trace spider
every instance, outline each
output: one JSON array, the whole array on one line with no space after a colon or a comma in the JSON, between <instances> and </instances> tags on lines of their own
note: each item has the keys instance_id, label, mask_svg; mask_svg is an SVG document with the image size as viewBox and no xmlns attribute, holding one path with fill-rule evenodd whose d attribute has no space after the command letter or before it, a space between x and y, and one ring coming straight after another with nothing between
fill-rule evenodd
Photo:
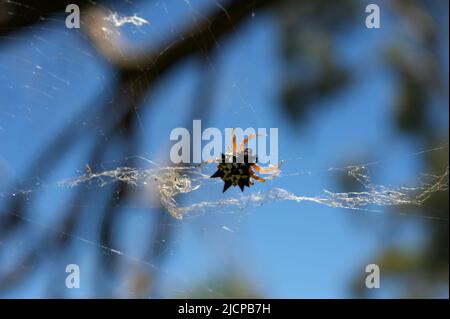
<instances>
[{"instance_id":1,"label":"spider","mask_svg":"<svg viewBox=\"0 0 450 319\"><path fill-rule=\"evenodd\" d=\"M223 193L231 186L239 186L243 193L245 186L249 187L254 184L252 180L256 180L260 182L265 182L266 180L256 175L253 169L261 173L266 174L274 172L274 175L278 175L280 171L279 171L278 167L273 167L263 168L256 164L258 159L257 156L252 155L252 150L246 147L247 142L256 136L256 134L251 134L242 141L239 150L236 143L236 135L232 132L232 143L233 147L232 152L232 161L226 161L226 155L221 153L221 162L217 167L217 171L210 178L221 178L224 182ZM239 157L241 157L240 163L236 162ZM242 160L242 155L243 157L243 163Z\"/></svg>"}]
</instances>

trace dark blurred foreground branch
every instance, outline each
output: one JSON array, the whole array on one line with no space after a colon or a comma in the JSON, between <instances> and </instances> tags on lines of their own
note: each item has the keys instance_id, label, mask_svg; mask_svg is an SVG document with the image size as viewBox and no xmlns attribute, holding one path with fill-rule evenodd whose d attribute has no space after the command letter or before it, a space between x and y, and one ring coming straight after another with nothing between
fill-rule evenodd
<instances>
[{"instance_id":1,"label":"dark blurred foreground branch","mask_svg":"<svg viewBox=\"0 0 450 319\"><path fill-rule=\"evenodd\" d=\"M72 122L76 124L89 118L101 118L100 129L105 133L101 136L91 137L94 147L87 162L93 162L113 147L112 142L125 133L128 139L119 139L126 145L129 138L136 139L139 130L134 129L137 123L135 110L141 106L143 98L156 78L160 77L170 69L195 54L205 54L211 51L218 40L234 31L249 14L255 10L275 3L275 0L234 0L225 7L219 7L200 25L188 28L186 32L176 38L182 40L169 43L148 54L120 59L109 51L102 50L100 41L104 41L88 29L94 44L118 73L118 83L111 83L115 87L113 96L107 99L97 112L93 111L90 103ZM39 174L45 175L63 159L66 154L86 137L86 132L69 125L46 147L33 163L33 167L41 167ZM33 6L25 7L23 17L15 16L5 24L0 19L0 38L7 33L41 21L40 17L58 11L64 10L67 1L30 1L40 8L37 12ZM2 210L6 212L0 221L1 240L21 227L25 227L25 218L29 213L35 193L27 193L26 204L23 195L10 199ZM102 244L110 245L110 236L112 224L110 220L120 205L116 201L123 201L129 191L126 185L121 184L112 190L110 199L105 199L108 209L102 212ZM35 248L21 258L18 264L25 265L30 261L34 261L34 251L44 251L52 249L62 249L66 245L52 245L63 234L54 232L35 240L32 244ZM25 277L33 267L17 267L0 275L0 287L4 290ZM71 210L69 217L64 219L71 225L61 225L59 229L74 231L77 223L72 217L77 215L81 218L81 210ZM30 180L35 176L36 172L31 167L23 180ZM68 201L77 201L81 198L91 198L78 192ZM13 189L26 189L33 186L29 184L14 185ZM70 3L81 3L84 8L93 8L85 5L88 1L70 1ZM116 192L123 194L116 200L111 200ZM160 231L157 236L164 237L165 233ZM162 242L161 238L154 238L154 242ZM161 248L155 253L160 254ZM106 213L110 208L112 213ZM166 213L161 210L159 214Z\"/></svg>"}]
</instances>

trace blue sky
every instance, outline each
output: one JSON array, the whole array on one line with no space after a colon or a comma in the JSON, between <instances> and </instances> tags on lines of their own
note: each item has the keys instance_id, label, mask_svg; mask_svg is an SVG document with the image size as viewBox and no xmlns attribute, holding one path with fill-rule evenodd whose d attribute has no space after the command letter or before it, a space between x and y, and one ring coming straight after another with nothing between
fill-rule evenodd
<instances>
[{"instance_id":1,"label":"blue sky","mask_svg":"<svg viewBox=\"0 0 450 319\"><path fill-rule=\"evenodd\" d=\"M377 183L398 185L415 183L421 170L420 158L406 156L422 149L407 138L398 136L392 129L393 113L391 108L395 92L393 77L382 66L378 52L384 41L394 38L396 29L387 18L380 30L355 29L342 39L337 55L356 70L356 78L349 87L330 97L296 128L290 126L281 112L279 91L283 68L280 56L277 23L272 15L257 12L255 16L240 27L236 36L220 42L220 47L211 58L215 92L208 120L202 123L204 127L277 127L279 131L279 158L284 159L283 174L313 172L309 174L281 177L265 184L257 184L246 192L282 187L298 195L319 195L323 189L341 191L335 175L326 169L367 159L385 160L395 158L373 168L372 172ZM382 230L389 226L389 210L382 208L385 214L358 212L306 203L274 202L258 207L228 213L212 211L180 221L167 217L168 226L176 229L166 260L159 268L158 296L167 297L186 294L202 280L229 273L231 268L245 277L265 296L279 298L341 298L350 296L349 282L364 273L364 266L388 244L394 242L411 247L420 242L422 224L429 222L410 216L403 217L399 233L387 243ZM8 184L22 177L34 155L66 125L70 124L72 116L97 94L104 92L115 75L78 32L65 29L60 20L34 28L28 33L19 33L0 49L0 94L2 98L0 113L0 173L7 178L0 184L0 192L5 199L12 195ZM140 155L161 162L168 158L170 130L185 123L196 96L202 74L197 60L191 59L159 80L147 97L145 107L138 110L142 125ZM80 290L66 293L70 296L96 296L96 267L100 267L93 256L102 252L101 248L76 239L64 256L52 256L37 267L34 275L6 296L43 297L48 288L46 280L55 276L55 282L65 276L63 269L59 275L56 261L77 262L86 273ZM71 190L37 185L33 191L43 195L30 211L29 233L19 234L6 253L13 259L32 247L33 238L55 228L53 221L65 213L64 200ZM164 31L182 21L201 17L189 13L190 7L183 1L160 1L153 5L120 8L122 13L139 14L152 22L141 31L125 33L133 41L146 41L150 47L165 39ZM116 249L124 253L124 267L131 267L128 256L140 257L152 218L151 211L131 201L126 203L117 223ZM48 184L83 173L87 141L82 141L49 176L40 176L36 166L36 182ZM222 196L220 184L209 184L192 195L193 201L240 195L238 189L231 189ZM98 243L98 227L86 216L74 235ZM74 123L76 127L93 135L101 134L95 122ZM127 295L122 283L110 283L115 293ZM108 153L109 167L122 159ZM198 10L200 1L191 1L192 8ZM102 190L93 188L92 192L101 198ZM218 295L205 286L205 294ZM387 288L380 293L389 296L392 291ZM91 201L90 211L99 211ZM152 268L143 263L137 263L145 269ZM103 163L92 163L101 168Z\"/></svg>"}]
</instances>

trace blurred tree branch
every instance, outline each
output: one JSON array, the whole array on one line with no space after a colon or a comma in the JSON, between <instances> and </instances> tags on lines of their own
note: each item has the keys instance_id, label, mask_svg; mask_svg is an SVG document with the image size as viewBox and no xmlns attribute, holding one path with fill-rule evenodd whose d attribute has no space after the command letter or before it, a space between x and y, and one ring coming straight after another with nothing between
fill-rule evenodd
<instances>
[{"instance_id":1,"label":"blurred tree branch","mask_svg":"<svg viewBox=\"0 0 450 319\"><path fill-rule=\"evenodd\" d=\"M177 37L182 40L166 44L157 50L143 55L118 58L112 45L105 51L105 38L96 34L95 25L98 21L98 8L93 6L91 1L48 1L36 0L20 5L14 4L14 14L10 19L0 18L0 38L20 30L28 30L31 25L44 22L42 18L54 13L63 12L68 3L80 4L84 13L89 11L92 25L85 26L94 44L119 75L117 83L111 83L113 95L109 97L104 97L104 104L96 111L92 111L92 106L98 103L98 96L78 114L71 124L64 128L42 152L33 163L23 180L30 180L37 175L34 167L40 167L39 174L45 174L64 158L65 154L85 137L85 132L77 128L77 124L86 119L101 118L100 126L104 134L93 138L91 151L87 163L99 162L108 149L116 147L113 143L118 140L122 141L121 145L126 147L130 140L136 141L138 137L136 126L135 110L141 106L144 95L149 91L154 80L160 77L170 69L190 56L196 54L206 54L213 49L218 40L234 31L253 10L277 3L273 0L233 0L224 7L219 7L209 15L201 25L187 27L187 31ZM5 209L7 218L0 220L1 239L21 227L25 227L24 223L35 194L27 194L27 199L22 194L8 201ZM112 222L121 201L125 200L130 191L126 185L120 183L110 191L110 198L103 199L107 204L104 211L97 217L101 219L101 244L110 247ZM53 251L62 249L65 245L54 245L61 233L49 233L41 239L33 241L34 247L20 259L19 264L24 265L36 261L34 251L47 249L49 254ZM17 267L0 275L0 287L4 290L26 277L30 273L31 267ZM73 205L59 229L69 233L74 230L83 210ZM68 202L85 201L90 199L85 190L80 189ZM162 238L168 234L159 230L153 243L162 243ZM149 256L160 256L163 250L157 245L152 248L156 253ZM4 1L0 3L0 8L6 10L12 3ZM17 184L14 189L25 189L30 185ZM69 236L60 242L65 244L73 238ZM166 213L161 208L159 215L161 219ZM155 228L160 227L159 223L155 223ZM119 192L121 197L114 197Z\"/></svg>"}]
</instances>

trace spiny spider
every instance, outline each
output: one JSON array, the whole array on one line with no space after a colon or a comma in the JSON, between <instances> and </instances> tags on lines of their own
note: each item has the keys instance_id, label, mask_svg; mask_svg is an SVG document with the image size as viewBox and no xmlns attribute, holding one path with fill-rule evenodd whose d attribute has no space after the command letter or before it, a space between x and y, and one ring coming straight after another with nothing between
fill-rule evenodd
<instances>
[{"instance_id":1,"label":"spiny spider","mask_svg":"<svg viewBox=\"0 0 450 319\"><path fill-rule=\"evenodd\" d=\"M254 169L260 173L267 174L274 172L274 176L280 173L279 169L276 167L263 168L256 164L258 159L257 156L252 155L252 150L246 147L247 142L256 136L256 134L251 134L242 141L240 145L240 149L237 148L236 139L236 135L232 132L232 143L233 147L232 152L232 156L228 162L225 154L221 154L221 162L217 167L217 171L210 178L221 178L224 182L223 193L231 186L239 186L243 193L245 186L249 187L254 184L252 179L256 180L260 182L265 182L266 180L256 175L253 170Z\"/></svg>"}]
</instances>

